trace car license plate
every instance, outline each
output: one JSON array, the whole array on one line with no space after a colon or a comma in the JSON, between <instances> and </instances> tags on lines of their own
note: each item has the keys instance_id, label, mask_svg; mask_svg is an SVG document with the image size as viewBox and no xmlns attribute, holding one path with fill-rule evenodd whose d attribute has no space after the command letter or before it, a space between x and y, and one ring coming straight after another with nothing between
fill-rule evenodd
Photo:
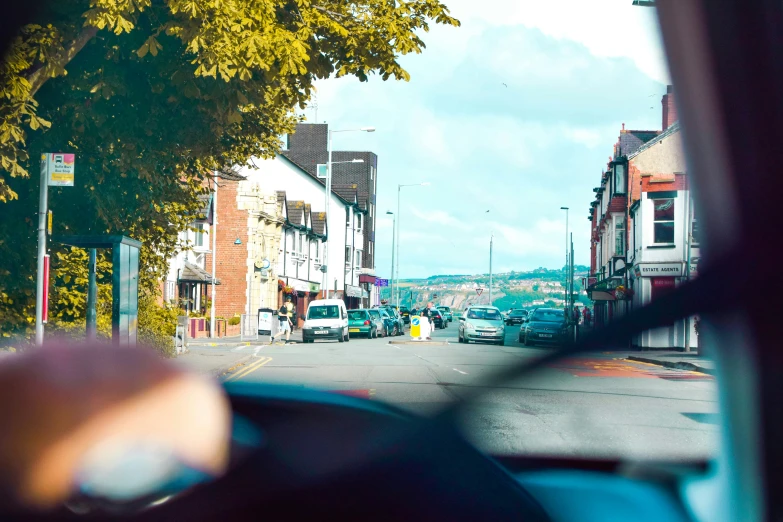
<instances>
[{"instance_id":1,"label":"car license plate","mask_svg":"<svg viewBox=\"0 0 783 522\"><path fill-rule=\"evenodd\" d=\"M551 338L554 336L551 334L539 334L539 337L546 338Z\"/></svg>"},{"instance_id":2,"label":"car license plate","mask_svg":"<svg viewBox=\"0 0 783 522\"><path fill-rule=\"evenodd\" d=\"M329 332L326 330L317 330L313 332L315 333L313 334L326 334Z\"/></svg>"},{"instance_id":3,"label":"car license plate","mask_svg":"<svg viewBox=\"0 0 783 522\"><path fill-rule=\"evenodd\" d=\"M494 334L493 333L483 332L479 334L482 336L494 336Z\"/></svg>"},{"instance_id":4,"label":"car license plate","mask_svg":"<svg viewBox=\"0 0 783 522\"><path fill-rule=\"evenodd\" d=\"M349 332L358 332L361 331L357 328L349 328Z\"/></svg>"}]
</instances>

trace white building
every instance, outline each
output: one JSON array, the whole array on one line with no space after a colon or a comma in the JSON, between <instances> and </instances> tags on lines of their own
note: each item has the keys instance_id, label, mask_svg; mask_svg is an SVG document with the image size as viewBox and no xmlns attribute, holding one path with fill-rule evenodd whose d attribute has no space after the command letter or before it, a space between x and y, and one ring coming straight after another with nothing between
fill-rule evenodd
<instances>
[{"instance_id":1,"label":"white building","mask_svg":"<svg viewBox=\"0 0 783 522\"><path fill-rule=\"evenodd\" d=\"M360 207L358 195L350 199L338 195L334 190L330 196L330 208L326 228L328 236L325 258L328 271L321 276L321 290L328 288L330 297L335 296L345 299L346 305L350 308L370 305L371 299L370 293L360 286L360 276L363 270L362 261L366 210ZM310 213L323 213L325 209L325 189L323 184L284 156L279 155L271 159L253 158L250 163L254 166L242 166L238 171L250 186L256 185L264 190L284 191L289 201L303 201L310 205ZM292 250L292 256L288 256L281 267L287 273L295 273L296 268ZM324 255L319 251L312 259L318 258L319 269ZM343 187L342 196L350 195L350 188ZM324 280L328 273L329 281Z\"/></svg>"}]
</instances>

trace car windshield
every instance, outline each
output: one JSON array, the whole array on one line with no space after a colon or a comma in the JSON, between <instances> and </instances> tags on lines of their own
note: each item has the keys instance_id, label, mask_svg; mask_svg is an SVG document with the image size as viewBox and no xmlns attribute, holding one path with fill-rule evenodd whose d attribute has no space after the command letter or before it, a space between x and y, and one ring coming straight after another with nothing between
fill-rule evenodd
<instances>
[{"instance_id":1,"label":"car windshield","mask_svg":"<svg viewBox=\"0 0 783 522\"><path fill-rule=\"evenodd\" d=\"M501 0L196 1L43 1L47 8L30 9L29 24L3 39L13 45L0 59L0 357L10 360L62 339L147 347L168 363L225 381L353 394L419 415L436 415L479 389L485 395L465 407L460 422L467 439L488 454L604 457L615 461L709 459L718 455L718 377L698 314L629 335L618 345L598 342L592 352L542 364L533 375L503 383L491 377L598 335L626 333L620 322L700 279L705 232L701 211L718 207L733 227L759 222L730 217L731 204L711 198L720 185L743 191L716 173L702 194L686 146L686 123L701 101L680 95L666 60L654 0L581 1ZM759 290L758 304L776 298L773 282ZM433 321L419 315L430 305ZM1 390L11 402L16 390ZM704 100L724 99L705 91Z\"/></svg>"},{"instance_id":2,"label":"car windshield","mask_svg":"<svg viewBox=\"0 0 783 522\"><path fill-rule=\"evenodd\" d=\"M565 318L563 311L553 310L537 310L530 318L531 322L563 322Z\"/></svg>"},{"instance_id":3,"label":"car windshield","mask_svg":"<svg viewBox=\"0 0 783 522\"><path fill-rule=\"evenodd\" d=\"M501 318L499 311L494 309L474 308L469 310L467 315L468 319L489 320L500 320Z\"/></svg>"},{"instance_id":4,"label":"car windshield","mask_svg":"<svg viewBox=\"0 0 783 522\"><path fill-rule=\"evenodd\" d=\"M321 305L319 306L313 306L309 307L307 314L307 319L311 320L322 319L334 319L339 318L340 314L338 305Z\"/></svg>"}]
</instances>

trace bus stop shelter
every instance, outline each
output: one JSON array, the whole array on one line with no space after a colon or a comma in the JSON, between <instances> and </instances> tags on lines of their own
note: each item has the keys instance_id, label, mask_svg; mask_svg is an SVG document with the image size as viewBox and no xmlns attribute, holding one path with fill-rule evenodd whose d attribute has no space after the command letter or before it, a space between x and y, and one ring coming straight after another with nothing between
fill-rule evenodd
<instances>
[{"instance_id":1,"label":"bus stop shelter","mask_svg":"<svg viewBox=\"0 0 783 522\"><path fill-rule=\"evenodd\" d=\"M142 243L123 235L97 235L95 236L61 236L53 239L59 243L89 250L88 290L87 309L87 339L95 337L97 292L96 277L96 249L112 249L112 346L137 346L138 308L138 279L139 253Z\"/></svg>"}]
</instances>

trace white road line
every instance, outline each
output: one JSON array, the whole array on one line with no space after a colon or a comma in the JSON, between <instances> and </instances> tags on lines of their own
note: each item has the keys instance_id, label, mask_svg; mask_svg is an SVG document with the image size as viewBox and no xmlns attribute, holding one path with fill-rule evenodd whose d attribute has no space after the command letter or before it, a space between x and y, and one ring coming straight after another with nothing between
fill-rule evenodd
<instances>
[{"instance_id":1,"label":"white road line","mask_svg":"<svg viewBox=\"0 0 783 522\"><path fill-rule=\"evenodd\" d=\"M469 373L465 372L464 372L455 368L453 368L453 370L461 374L466 375Z\"/></svg>"}]
</instances>

